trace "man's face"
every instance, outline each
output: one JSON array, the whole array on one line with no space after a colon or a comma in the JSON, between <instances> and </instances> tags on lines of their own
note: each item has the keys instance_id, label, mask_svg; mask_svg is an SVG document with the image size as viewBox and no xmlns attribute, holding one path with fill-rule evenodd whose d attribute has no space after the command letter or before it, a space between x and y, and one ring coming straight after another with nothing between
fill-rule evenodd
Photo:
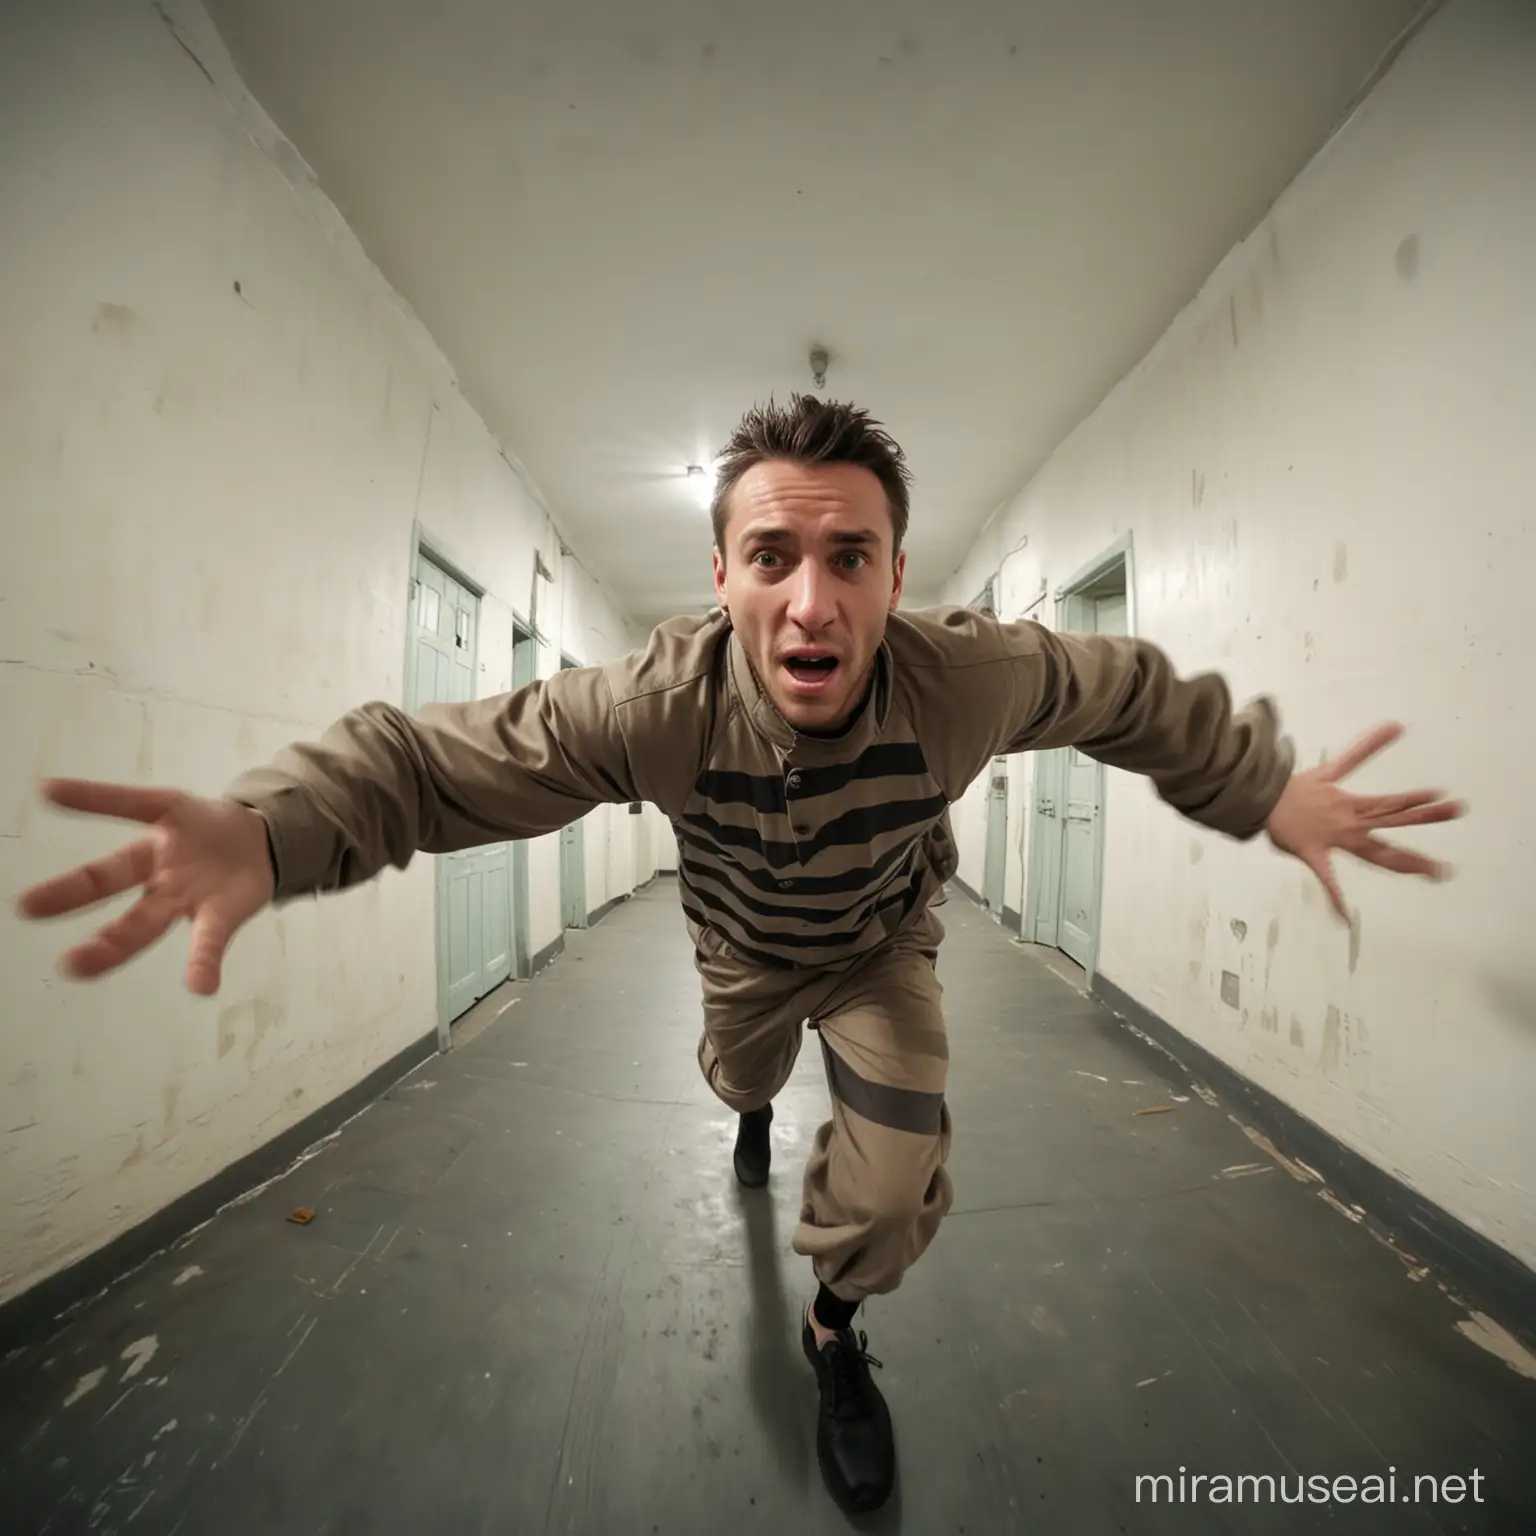
<instances>
[{"instance_id":1,"label":"man's face","mask_svg":"<svg viewBox=\"0 0 1536 1536\"><path fill-rule=\"evenodd\" d=\"M831 732L845 724L864 698L889 614L898 606L906 555L893 555L894 530L884 487L870 470L848 464L812 465L772 460L749 469L731 490L723 547L714 551L717 600L728 612L759 679L784 719L799 732Z\"/></svg>"}]
</instances>

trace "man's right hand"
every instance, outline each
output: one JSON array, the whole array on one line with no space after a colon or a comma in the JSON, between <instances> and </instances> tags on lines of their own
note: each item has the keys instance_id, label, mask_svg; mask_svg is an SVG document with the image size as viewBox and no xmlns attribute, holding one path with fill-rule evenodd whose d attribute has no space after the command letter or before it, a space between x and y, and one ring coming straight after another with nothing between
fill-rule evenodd
<instances>
[{"instance_id":1,"label":"man's right hand","mask_svg":"<svg viewBox=\"0 0 1536 1536\"><path fill-rule=\"evenodd\" d=\"M134 907L64 955L60 966L67 975L89 979L113 970L160 939L182 917L193 923L186 984L193 993L212 996L219 987L223 955L236 931L273 899L274 881L265 825L258 813L232 801L202 798L179 791L76 780L50 780L41 787L45 798L61 808L148 824L148 834L117 852L35 886L20 896L20 912L31 919L70 914L140 886L143 892Z\"/></svg>"}]
</instances>

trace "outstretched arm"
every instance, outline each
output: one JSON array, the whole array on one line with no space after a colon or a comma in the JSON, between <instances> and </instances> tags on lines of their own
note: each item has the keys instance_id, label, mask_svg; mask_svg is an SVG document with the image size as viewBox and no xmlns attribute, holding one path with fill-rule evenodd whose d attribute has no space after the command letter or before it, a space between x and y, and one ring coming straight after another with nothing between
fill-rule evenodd
<instances>
[{"instance_id":1,"label":"outstretched arm","mask_svg":"<svg viewBox=\"0 0 1536 1536\"><path fill-rule=\"evenodd\" d=\"M1348 921L1347 906L1332 865L1339 849L1392 872L1442 880L1448 871L1442 863L1383 839L1384 830L1452 821L1466 809L1432 788L1380 795L1356 795L1342 788L1340 780L1402 735L1401 725L1377 727L1345 753L1315 769L1295 773L1292 750L1280 734L1276 711L1265 699L1234 711L1225 681L1213 673L1182 679L1162 651L1143 640L1125 637L1057 634L1032 626L1002 626L1011 633L1013 697L1004 751L1072 745L1098 760L1149 776L1163 799L1194 821L1243 839L1265 830L1275 846L1304 862L1320 880L1338 914Z\"/></svg>"},{"instance_id":2,"label":"outstretched arm","mask_svg":"<svg viewBox=\"0 0 1536 1536\"><path fill-rule=\"evenodd\" d=\"M428 706L415 717L380 703L344 715L316 743L291 746L269 767L242 776L222 798L204 798L181 791L58 779L43 786L46 798L65 809L139 822L145 830L130 846L33 887L19 899L22 915L40 919L78 912L137 887L140 900L62 958L65 973L84 978L108 973L152 945L183 917L193 924L186 985L199 995L217 992L224 952L237 930L271 901L359 884L390 864L403 867L418 849L439 852L556 830L603 802L638 799L606 676L596 669L576 669L503 697L466 704Z\"/></svg>"}]
</instances>

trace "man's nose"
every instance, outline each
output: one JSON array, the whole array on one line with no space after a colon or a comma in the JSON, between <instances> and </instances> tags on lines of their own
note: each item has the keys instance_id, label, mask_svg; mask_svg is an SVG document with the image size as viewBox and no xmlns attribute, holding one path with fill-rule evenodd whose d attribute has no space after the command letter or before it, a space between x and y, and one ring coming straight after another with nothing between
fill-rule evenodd
<instances>
[{"instance_id":1,"label":"man's nose","mask_svg":"<svg viewBox=\"0 0 1536 1536\"><path fill-rule=\"evenodd\" d=\"M836 607L831 576L815 562L805 561L793 575L789 617L807 632L815 632L828 626L835 616Z\"/></svg>"}]
</instances>

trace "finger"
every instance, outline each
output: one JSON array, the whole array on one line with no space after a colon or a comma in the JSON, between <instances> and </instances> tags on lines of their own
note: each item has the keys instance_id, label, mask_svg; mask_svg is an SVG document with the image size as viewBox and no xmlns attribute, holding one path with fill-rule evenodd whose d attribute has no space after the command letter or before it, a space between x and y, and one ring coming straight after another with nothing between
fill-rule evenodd
<instances>
[{"instance_id":1,"label":"finger","mask_svg":"<svg viewBox=\"0 0 1536 1536\"><path fill-rule=\"evenodd\" d=\"M67 974L83 979L95 977L114 969L161 938L180 914L177 904L164 898L145 897L120 918L105 927L91 939L64 955L62 967Z\"/></svg>"},{"instance_id":2,"label":"finger","mask_svg":"<svg viewBox=\"0 0 1536 1536\"><path fill-rule=\"evenodd\" d=\"M1356 805L1362 816L1371 819L1381 815L1388 815L1445 800L1444 791L1438 790L1422 789L1409 792L1377 795L1355 796Z\"/></svg>"},{"instance_id":3,"label":"finger","mask_svg":"<svg viewBox=\"0 0 1536 1536\"><path fill-rule=\"evenodd\" d=\"M121 893L146 881L151 873L154 855L153 844L146 838L102 859L93 861L29 889L19 899L20 911L26 916L34 918L52 917L79 910Z\"/></svg>"},{"instance_id":4,"label":"finger","mask_svg":"<svg viewBox=\"0 0 1536 1536\"><path fill-rule=\"evenodd\" d=\"M1335 781L1347 775L1403 735L1403 727L1400 723L1392 722L1377 727L1362 737L1341 755L1324 765L1321 771L1324 778Z\"/></svg>"},{"instance_id":5,"label":"finger","mask_svg":"<svg viewBox=\"0 0 1536 1536\"><path fill-rule=\"evenodd\" d=\"M1435 824L1457 819L1465 814L1467 808L1462 802L1443 801L1403 810L1399 812L1366 818L1368 825L1374 829Z\"/></svg>"},{"instance_id":6,"label":"finger","mask_svg":"<svg viewBox=\"0 0 1536 1536\"><path fill-rule=\"evenodd\" d=\"M1439 882L1449 876L1449 866L1413 850L1409 850L1372 835L1350 849L1359 858L1395 873L1422 876Z\"/></svg>"},{"instance_id":7,"label":"finger","mask_svg":"<svg viewBox=\"0 0 1536 1536\"><path fill-rule=\"evenodd\" d=\"M238 924L211 906L204 905L195 915L185 983L194 994L209 997L217 992L221 981L222 959Z\"/></svg>"},{"instance_id":8,"label":"finger","mask_svg":"<svg viewBox=\"0 0 1536 1536\"><path fill-rule=\"evenodd\" d=\"M48 801L62 808L94 814L144 822L155 822L168 813L183 797L182 791L75 779L52 779L43 782L42 793Z\"/></svg>"},{"instance_id":9,"label":"finger","mask_svg":"<svg viewBox=\"0 0 1536 1536\"><path fill-rule=\"evenodd\" d=\"M1331 905L1342 920L1348 923L1350 919L1342 890L1333 871L1331 859L1327 852L1305 856L1305 862L1322 884L1329 897Z\"/></svg>"}]
</instances>

